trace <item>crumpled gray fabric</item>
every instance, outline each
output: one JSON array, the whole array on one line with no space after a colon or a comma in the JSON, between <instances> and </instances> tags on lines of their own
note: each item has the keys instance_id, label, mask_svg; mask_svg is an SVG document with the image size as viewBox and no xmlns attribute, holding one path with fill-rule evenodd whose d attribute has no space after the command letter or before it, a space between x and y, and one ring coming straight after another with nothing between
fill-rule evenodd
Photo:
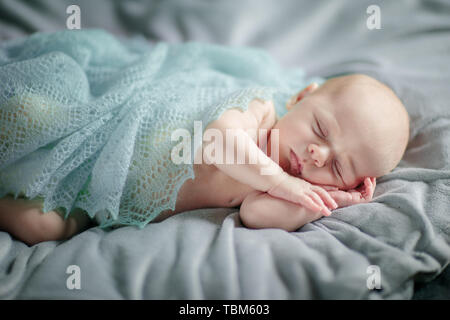
<instances>
[{"instance_id":1,"label":"crumpled gray fabric","mask_svg":"<svg viewBox=\"0 0 450 320\"><path fill-rule=\"evenodd\" d=\"M282 7L278 1L163 1L97 2L67 0L53 6L54 1L40 1L32 8L24 1L1 1L0 6L0 37L15 36L36 30L65 28L65 4L78 3L82 11L82 27L101 27L125 35L141 33L152 41L162 39L175 42L193 39L218 43L256 45L267 49L285 64L302 66L310 75L328 77L359 72L373 76L391 86L407 107L412 120L410 144L403 160L393 172L378 180L374 200L370 203L339 209L331 216L315 221L292 233L274 229L250 230L242 227L235 209L207 209L183 213L140 230L130 227L108 231L92 228L65 242L46 242L30 248L0 232L0 298L117 299L409 299L413 297L415 284L425 284L441 275L450 262L450 161L449 152L450 130L449 111L450 91L450 5L444 1L363 1L285 1ZM374 4L380 6L382 30L370 30L366 27L367 7ZM81 271L81 289L68 290L66 269L71 265L78 265ZM369 289L371 266L379 266L381 289ZM448 298L449 291L442 290L438 298ZM432 296L423 290L416 296L422 298ZM52 22L41 23L44 16ZM421 287L431 292L434 287ZM242 10L235 11L236 2Z\"/></svg>"}]
</instances>

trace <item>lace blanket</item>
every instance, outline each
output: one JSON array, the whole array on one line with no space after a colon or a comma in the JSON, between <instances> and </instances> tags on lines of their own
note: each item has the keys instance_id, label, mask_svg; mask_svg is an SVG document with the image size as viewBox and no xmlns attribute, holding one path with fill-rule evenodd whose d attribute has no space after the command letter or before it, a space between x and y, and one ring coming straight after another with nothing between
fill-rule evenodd
<instances>
[{"instance_id":1,"label":"lace blanket","mask_svg":"<svg viewBox=\"0 0 450 320\"><path fill-rule=\"evenodd\" d=\"M103 227L118 225L134 225L142 227L166 209L174 209L178 190L187 179L194 178L192 163L175 164L171 159L171 150L181 141L172 141L171 135L175 129L187 129L193 137L194 121L202 121L203 129L228 108L235 107L245 110L252 99L274 100L278 115L282 116L285 103L289 97L312 81L323 81L319 78L307 80L302 69L284 70L266 51L245 47L231 47L202 43L171 44L162 42L151 44L140 38L121 40L104 31L87 29L35 34L27 38L4 42L0 47L0 198L11 193L14 197L43 198L43 212L58 209L63 210L66 218L74 208L82 208Z\"/></svg>"}]
</instances>

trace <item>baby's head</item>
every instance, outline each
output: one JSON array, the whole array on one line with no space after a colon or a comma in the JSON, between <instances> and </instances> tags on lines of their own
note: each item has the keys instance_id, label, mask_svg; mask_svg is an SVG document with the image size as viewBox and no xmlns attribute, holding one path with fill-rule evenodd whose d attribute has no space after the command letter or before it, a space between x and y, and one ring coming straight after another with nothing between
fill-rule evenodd
<instances>
[{"instance_id":1,"label":"baby's head","mask_svg":"<svg viewBox=\"0 0 450 320\"><path fill-rule=\"evenodd\" d=\"M297 176L296 165L293 161L291 151L293 151L301 164L298 176L314 184L332 185L344 189L356 188L366 177L379 177L388 173L398 165L405 151L409 138L409 116L402 103L390 88L373 78L360 74L331 78L320 87L314 83L295 95L287 105L289 112L276 123L273 129L279 129L279 164L287 172Z\"/></svg>"}]
</instances>

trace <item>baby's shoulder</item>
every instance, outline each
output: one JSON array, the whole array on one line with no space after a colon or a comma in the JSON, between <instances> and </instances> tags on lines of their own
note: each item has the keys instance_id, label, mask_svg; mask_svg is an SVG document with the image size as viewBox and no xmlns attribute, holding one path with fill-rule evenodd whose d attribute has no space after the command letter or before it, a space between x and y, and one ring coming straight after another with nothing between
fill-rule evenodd
<instances>
[{"instance_id":1,"label":"baby's shoulder","mask_svg":"<svg viewBox=\"0 0 450 320\"><path fill-rule=\"evenodd\" d=\"M239 108L234 107L227 110L215 121L211 123L211 127L215 127L218 126L224 128L239 128L244 130L251 129L271 129L274 125L276 121L276 114L273 101L269 100L266 101L256 98L248 104L247 110L243 111Z\"/></svg>"},{"instance_id":2,"label":"baby's shoulder","mask_svg":"<svg viewBox=\"0 0 450 320\"><path fill-rule=\"evenodd\" d=\"M258 125L257 129L271 129L275 125L276 119L276 113L274 104L272 100L267 100L265 101L257 98L252 100L249 105L249 109L259 121L258 120L259 125Z\"/></svg>"}]
</instances>

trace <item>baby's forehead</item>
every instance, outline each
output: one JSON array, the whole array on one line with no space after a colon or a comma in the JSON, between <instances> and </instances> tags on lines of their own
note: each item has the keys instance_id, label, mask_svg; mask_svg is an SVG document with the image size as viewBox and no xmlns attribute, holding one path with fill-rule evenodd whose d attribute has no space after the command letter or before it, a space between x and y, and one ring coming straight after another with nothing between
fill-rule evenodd
<instances>
[{"instance_id":1,"label":"baby's forehead","mask_svg":"<svg viewBox=\"0 0 450 320\"><path fill-rule=\"evenodd\" d=\"M383 88L377 87L370 85L353 85L351 86L347 86L337 91L333 91L328 94L325 90L320 104L322 108L330 112L336 117L342 117L346 120L357 121L371 120L372 121L383 118L385 112L378 112L380 104L389 104L393 101L383 90Z\"/></svg>"},{"instance_id":2,"label":"baby's forehead","mask_svg":"<svg viewBox=\"0 0 450 320\"><path fill-rule=\"evenodd\" d=\"M346 86L333 91L330 90L330 94L327 96L335 103L342 104L341 108L342 107L346 107L350 108L355 107L362 107L366 104L374 100L380 99L382 95L382 89L377 87L360 84L355 84L350 86ZM326 90L325 93L329 93Z\"/></svg>"}]
</instances>

